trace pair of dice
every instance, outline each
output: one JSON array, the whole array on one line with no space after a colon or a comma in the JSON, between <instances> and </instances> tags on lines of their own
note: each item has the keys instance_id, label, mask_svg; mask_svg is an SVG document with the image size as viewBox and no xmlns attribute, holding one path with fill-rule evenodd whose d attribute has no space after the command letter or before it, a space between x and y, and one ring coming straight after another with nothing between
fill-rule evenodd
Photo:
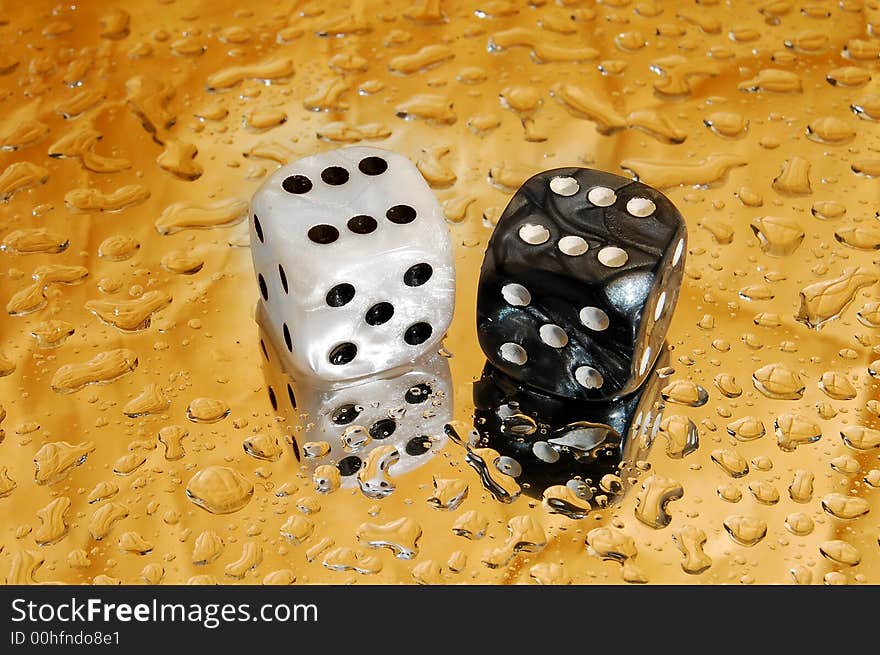
<instances>
[{"instance_id":1,"label":"pair of dice","mask_svg":"<svg viewBox=\"0 0 880 655\"><path fill-rule=\"evenodd\" d=\"M262 328L279 353L281 368L294 378L317 388L338 389L404 373L436 353L453 317L455 291L454 255L441 208L419 171L407 158L388 151L364 147L349 147L308 157L281 168L255 193L250 211L252 252L261 296L258 314ZM477 298L477 335L490 365L516 382L553 397L585 403L617 401L639 390L659 356L680 288L685 255L686 229L681 215L662 193L636 181L586 168L561 168L534 175L516 192L495 228L482 266Z\"/></svg>"},{"instance_id":2,"label":"pair of dice","mask_svg":"<svg viewBox=\"0 0 880 655\"><path fill-rule=\"evenodd\" d=\"M346 386L380 375L391 375L437 350L453 316L455 289L454 254L440 206L416 167L402 155L372 148L350 147L312 156L280 168L254 195L251 210L252 249L265 325L292 375L316 379L328 386ZM488 360L504 373L539 390L578 401L614 400L639 388L658 356L678 295L683 270L686 236L685 222L670 201L657 190L630 179L583 168L563 168L540 173L528 180L512 198L491 239L481 271L477 305L477 335Z\"/></svg>"}]
</instances>

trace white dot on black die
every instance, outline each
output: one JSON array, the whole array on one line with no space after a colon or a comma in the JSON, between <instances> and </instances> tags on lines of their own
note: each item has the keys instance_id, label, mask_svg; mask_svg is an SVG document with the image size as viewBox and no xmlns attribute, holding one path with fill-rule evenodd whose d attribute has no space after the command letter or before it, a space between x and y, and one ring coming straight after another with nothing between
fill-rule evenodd
<instances>
[{"instance_id":1,"label":"white dot on black die","mask_svg":"<svg viewBox=\"0 0 880 655\"><path fill-rule=\"evenodd\" d=\"M560 327L554 324L544 324L539 330L539 336L544 343L555 348L561 348L567 345L569 340L565 331Z\"/></svg>"},{"instance_id":2,"label":"white dot on black die","mask_svg":"<svg viewBox=\"0 0 880 655\"><path fill-rule=\"evenodd\" d=\"M551 236L548 229L542 225L530 224L524 224L519 230L518 234L521 240L531 245L540 245L547 242Z\"/></svg>"},{"instance_id":3,"label":"white dot on black die","mask_svg":"<svg viewBox=\"0 0 880 655\"><path fill-rule=\"evenodd\" d=\"M667 292L663 291L660 295L657 301L654 313L654 320L657 321L662 314L665 306Z\"/></svg>"},{"instance_id":4,"label":"white dot on black die","mask_svg":"<svg viewBox=\"0 0 880 655\"><path fill-rule=\"evenodd\" d=\"M680 239L676 247L673 257L672 264L673 266L677 265L683 253L684 249L685 243L684 239Z\"/></svg>"},{"instance_id":5,"label":"white dot on black die","mask_svg":"<svg viewBox=\"0 0 880 655\"><path fill-rule=\"evenodd\" d=\"M650 199L638 197L633 197L627 203L626 208L628 213L636 217L644 218L653 214L656 209L656 205Z\"/></svg>"},{"instance_id":6,"label":"white dot on black die","mask_svg":"<svg viewBox=\"0 0 880 655\"><path fill-rule=\"evenodd\" d=\"M506 342L500 347L499 352L501 358L513 364L521 366L526 363L528 356L525 350L522 346L511 342Z\"/></svg>"},{"instance_id":7,"label":"white dot on black die","mask_svg":"<svg viewBox=\"0 0 880 655\"><path fill-rule=\"evenodd\" d=\"M531 293L523 286L516 283L510 283L503 286L501 292L505 301L512 306L526 306L530 304L531 300Z\"/></svg>"},{"instance_id":8,"label":"white dot on black die","mask_svg":"<svg viewBox=\"0 0 880 655\"><path fill-rule=\"evenodd\" d=\"M611 188L599 186L591 189L588 193L587 197L590 203L598 207L607 207L613 205L617 199L616 193Z\"/></svg>"},{"instance_id":9,"label":"white dot on black die","mask_svg":"<svg viewBox=\"0 0 880 655\"><path fill-rule=\"evenodd\" d=\"M563 196L571 196L578 192L580 186L575 178L564 176L553 177L549 184L550 188L555 194Z\"/></svg>"},{"instance_id":10,"label":"white dot on black die","mask_svg":"<svg viewBox=\"0 0 880 655\"><path fill-rule=\"evenodd\" d=\"M649 363L651 358L652 350L649 345L645 350L642 356L639 367L639 375L644 374L647 369Z\"/></svg>"},{"instance_id":11,"label":"white dot on black die","mask_svg":"<svg viewBox=\"0 0 880 655\"><path fill-rule=\"evenodd\" d=\"M604 382L603 376L595 369L589 366L581 366L575 370L575 378L580 385L588 389L593 389L600 388Z\"/></svg>"},{"instance_id":12,"label":"white dot on black die","mask_svg":"<svg viewBox=\"0 0 880 655\"><path fill-rule=\"evenodd\" d=\"M617 268L625 265L628 260L628 256L625 250L618 247L610 246L600 250L598 254L598 259L601 264L610 268Z\"/></svg>"},{"instance_id":13,"label":"white dot on black die","mask_svg":"<svg viewBox=\"0 0 880 655\"><path fill-rule=\"evenodd\" d=\"M604 331L609 327L610 323L609 317L604 311L599 308L591 306L588 306L581 309L579 313L579 318L584 325L591 330L596 331Z\"/></svg>"},{"instance_id":14,"label":"white dot on black die","mask_svg":"<svg viewBox=\"0 0 880 655\"><path fill-rule=\"evenodd\" d=\"M578 236L565 236L559 240L558 245L559 250L563 253L570 256L580 256L588 250L588 244L584 239Z\"/></svg>"}]
</instances>

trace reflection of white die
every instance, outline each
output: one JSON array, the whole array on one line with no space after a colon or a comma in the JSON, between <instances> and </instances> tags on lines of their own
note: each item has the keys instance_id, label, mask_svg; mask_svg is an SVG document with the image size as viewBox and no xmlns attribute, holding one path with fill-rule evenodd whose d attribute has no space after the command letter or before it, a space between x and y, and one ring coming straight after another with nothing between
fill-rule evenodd
<instances>
[{"instance_id":1,"label":"reflection of white die","mask_svg":"<svg viewBox=\"0 0 880 655\"><path fill-rule=\"evenodd\" d=\"M299 379L307 375L339 387L389 371L404 370L437 349L453 316L455 276L451 243L439 203L416 167L405 156L370 147L348 147L307 157L278 169L253 196L250 215L251 249L261 297L259 302L264 324L288 370Z\"/></svg>"},{"instance_id":2,"label":"reflection of white die","mask_svg":"<svg viewBox=\"0 0 880 655\"><path fill-rule=\"evenodd\" d=\"M372 380L340 389L317 388L310 379L293 379L282 370L276 350L262 330L262 348L268 362L266 367L271 402L278 412L293 417L295 448L302 464L311 470L323 465L336 466L343 486L359 485L364 492L377 498L387 494L393 487L383 491L382 485L386 473L396 477L420 466L441 450L446 440L444 427L453 417L452 381L447 358L437 354L394 377ZM366 470L369 463L378 470Z\"/></svg>"}]
</instances>

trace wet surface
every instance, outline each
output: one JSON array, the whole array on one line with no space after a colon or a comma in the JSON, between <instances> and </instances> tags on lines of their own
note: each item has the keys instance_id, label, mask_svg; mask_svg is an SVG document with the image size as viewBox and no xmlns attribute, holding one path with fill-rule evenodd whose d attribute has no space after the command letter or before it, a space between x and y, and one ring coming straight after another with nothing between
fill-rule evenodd
<instances>
[{"instance_id":1,"label":"wet surface","mask_svg":"<svg viewBox=\"0 0 880 655\"><path fill-rule=\"evenodd\" d=\"M279 5L153 0L143 4L6 3L0 22L0 297L7 313L0 324L0 577L8 583L619 583L880 583L880 481L878 135L880 112L878 10L869 2L721 2L426 0ZM459 304L444 347L451 372L452 437L428 452L382 444L346 476L338 460L309 464L304 435L317 418L291 407L282 388L271 403L253 308L258 294L244 221L249 196L280 163L356 141L397 151L414 161L442 203L455 249ZM669 332L667 364L644 452L615 472L532 485L522 462L476 439L473 388L485 365L476 340L474 302L479 266L493 224L518 186L536 172L562 166L588 166L635 177L667 193L686 218L690 235L683 288ZM530 452L546 463L587 433L562 445L546 441ZM395 475L395 464L421 457L420 465ZM356 450L367 437L351 432L348 447ZM528 420L505 424L528 432Z\"/></svg>"}]
</instances>

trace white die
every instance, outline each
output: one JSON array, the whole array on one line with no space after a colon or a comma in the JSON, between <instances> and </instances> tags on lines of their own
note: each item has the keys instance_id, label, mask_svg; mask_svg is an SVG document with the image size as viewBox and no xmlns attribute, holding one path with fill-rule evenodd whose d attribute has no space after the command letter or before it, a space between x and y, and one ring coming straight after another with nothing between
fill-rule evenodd
<instances>
[{"instance_id":1,"label":"white die","mask_svg":"<svg viewBox=\"0 0 880 655\"><path fill-rule=\"evenodd\" d=\"M262 185L252 198L250 219L252 255L260 289L262 310L258 313L282 357L285 369L299 379L309 375L331 388L403 368L437 349L451 321L454 305L455 279L452 248L441 208L419 171L405 156L370 147L349 147L307 157L281 168Z\"/></svg>"}]
</instances>

